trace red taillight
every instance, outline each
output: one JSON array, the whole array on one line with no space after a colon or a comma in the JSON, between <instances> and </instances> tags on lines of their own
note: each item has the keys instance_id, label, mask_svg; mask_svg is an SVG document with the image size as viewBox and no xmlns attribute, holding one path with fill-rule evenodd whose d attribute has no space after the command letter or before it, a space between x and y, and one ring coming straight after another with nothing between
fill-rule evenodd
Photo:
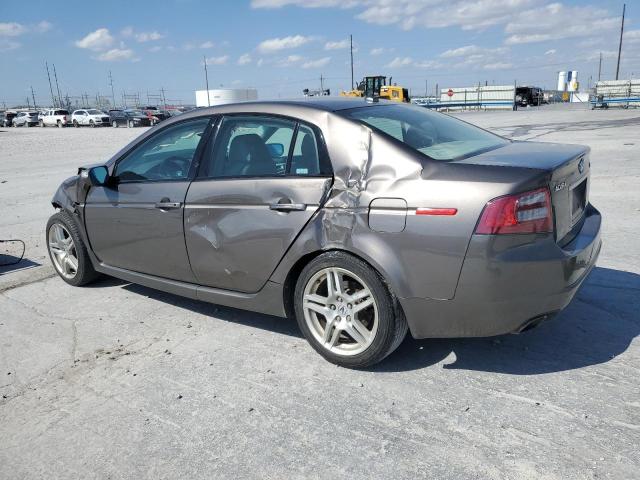
<instances>
[{"instance_id":1,"label":"red taillight","mask_svg":"<svg viewBox=\"0 0 640 480\"><path fill-rule=\"evenodd\" d=\"M553 232L552 210L550 193L547 187L528 192L496 198L486 204L474 233L480 234L547 233Z\"/></svg>"}]
</instances>

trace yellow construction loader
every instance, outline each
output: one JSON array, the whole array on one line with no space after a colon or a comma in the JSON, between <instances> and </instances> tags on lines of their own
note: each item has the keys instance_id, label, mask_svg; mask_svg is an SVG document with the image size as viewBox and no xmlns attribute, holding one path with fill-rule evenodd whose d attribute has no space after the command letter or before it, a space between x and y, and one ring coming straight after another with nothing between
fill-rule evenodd
<instances>
[{"instance_id":1,"label":"yellow construction loader","mask_svg":"<svg viewBox=\"0 0 640 480\"><path fill-rule=\"evenodd\" d=\"M409 102L410 100L407 88L391 84L392 76L389 80L389 85L387 85L387 78L384 76L367 76L358 84L357 88L349 91L342 91L339 95L349 97L356 97L375 98L373 97L401 102Z\"/></svg>"}]
</instances>

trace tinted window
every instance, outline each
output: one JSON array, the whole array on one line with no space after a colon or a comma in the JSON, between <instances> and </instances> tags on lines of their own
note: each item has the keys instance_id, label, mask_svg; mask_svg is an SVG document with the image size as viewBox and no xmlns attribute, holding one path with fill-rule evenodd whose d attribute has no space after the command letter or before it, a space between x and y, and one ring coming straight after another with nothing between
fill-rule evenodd
<instances>
[{"instance_id":1,"label":"tinted window","mask_svg":"<svg viewBox=\"0 0 640 480\"><path fill-rule=\"evenodd\" d=\"M209 161L204 163L201 176L209 177L276 176L285 175L288 156L293 137L295 122L289 120L260 116L231 116L224 118L220 126L212 154L208 155Z\"/></svg>"},{"instance_id":2,"label":"tinted window","mask_svg":"<svg viewBox=\"0 0 640 480\"><path fill-rule=\"evenodd\" d=\"M209 120L208 118L201 118L174 125L167 128L145 141L142 145L138 146L117 164L115 175L122 181L156 181L186 179L188 175L195 153Z\"/></svg>"},{"instance_id":3,"label":"tinted window","mask_svg":"<svg viewBox=\"0 0 640 480\"><path fill-rule=\"evenodd\" d=\"M68 111L64 110L56 110L55 113L55 115L68 115Z\"/></svg>"},{"instance_id":4,"label":"tinted window","mask_svg":"<svg viewBox=\"0 0 640 480\"><path fill-rule=\"evenodd\" d=\"M345 111L346 116L364 123L374 128L435 160L452 160L471 156L507 144L507 140L449 116L420 107L401 105L379 105L381 106L362 107Z\"/></svg>"},{"instance_id":5,"label":"tinted window","mask_svg":"<svg viewBox=\"0 0 640 480\"><path fill-rule=\"evenodd\" d=\"M290 173L294 175L319 175L321 171L320 164L317 141L314 132L308 127L304 125L300 125L297 134L291 162Z\"/></svg>"}]
</instances>

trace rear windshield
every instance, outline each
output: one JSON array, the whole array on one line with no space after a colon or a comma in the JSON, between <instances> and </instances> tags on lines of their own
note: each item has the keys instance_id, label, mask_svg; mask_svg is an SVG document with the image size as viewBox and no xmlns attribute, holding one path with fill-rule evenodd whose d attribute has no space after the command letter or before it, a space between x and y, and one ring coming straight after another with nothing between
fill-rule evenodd
<instances>
[{"instance_id":1,"label":"rear windshield","mask_svg":"<svg viewBox=\"0 0 640 480\"><path fill-rule=\"evenodd\" d=\"M54 114L57 115L68 115L68 111L66 110L56 110Z\"/></svg>"},{"instance_id":2,"label":"rear windshield","mask_svg":"<svg viewBox=\"0 0 640 480\"><path fill-rule=\"evenodd\" d=\"M87 112L92 115L101 115L104 113L100 111L95 109L94 109L87 110Z\"/></svg>"},{"instance_id":3,"label":"rear windshield","mask_svg":"<svg viewBox=\"0 0 640 480\"><path fill-rule=\"evenodd\" d=\"M505 145L510 141L444 114L431 111L423 107L404 105L380 105L371 107L361 107L344 111L345 116L361 122L399 141L434 160L447 161L465 158Z\"/></svg>"}]
</instances>

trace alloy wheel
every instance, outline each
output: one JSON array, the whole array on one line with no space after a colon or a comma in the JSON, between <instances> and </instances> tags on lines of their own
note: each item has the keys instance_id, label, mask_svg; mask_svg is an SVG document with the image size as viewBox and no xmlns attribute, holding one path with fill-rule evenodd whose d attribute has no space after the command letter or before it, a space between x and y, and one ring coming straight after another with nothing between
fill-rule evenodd
<instances>
[{"instance_id":1,"label":"alloy wheel","mask_svg":"<svg viewBox=\"0 0 640 480\"><path fill-rule=\"evenodd\" d=\"M303 309L305 322L315 339L327 350L336 354L346 356L356 355L367 349L372 343L377 333L379 322L377 305L373 293L363 280L353 273L343 268L333 267L322 269L310 278L304 289L303 298Z\"/></svg>"},{"instance_id":2,"label":"alloy wheel","mask_svg":"<svg viewBox=\"0 0 640 480\"><path fill-rule=\"evenodd\" d=\"M54 223L50 228L48 234L48 248L55 267L59 274L68 279L74 278L78 271L78 256L75 244L71 235L67 228L63 225L59 223Z\"/></svg>"}]
</instances>

